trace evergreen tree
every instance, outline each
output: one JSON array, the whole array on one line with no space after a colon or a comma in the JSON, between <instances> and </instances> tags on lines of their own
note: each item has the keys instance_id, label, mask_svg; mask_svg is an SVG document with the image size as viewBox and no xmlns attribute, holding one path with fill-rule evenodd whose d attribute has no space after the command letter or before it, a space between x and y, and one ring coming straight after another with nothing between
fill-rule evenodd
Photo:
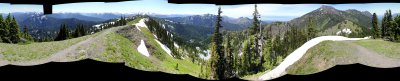
<instances>
[{"instance_id":1,"label":"evergreen tree","mask_svg":"<svg viewBox=\"0 0 400 81\"><path fill-rule=\"evenodd\" d=\"M33 41L33 37L30 35L29 30L27 26L24 26L23 35L22 37L29 41Z\"/></svg>"},{"instance_id":2,"label":"evergreen tree","mask_svg":"<svg viewBox=\"0 0 400 81\"><path fill-rule=\"evenodd\" d=\"M279 55L277 54L283 54L281 50L281 45L280 47L281 42L281 38L280 34L277 34L274 40L273 39L273 44L271 49L272 51L272 58L275 59L277 59L275 58ZM274 63L276 62L272 62ZM276 64L272 64L274 65Z\"/></svg>"},{"instance_id":3,"label":"evergreen tree","mask_svg":"<svg viewBox=\"0 0 400 81\"><path fill-rule=\"evenodd\" d=\"M158 22L153 19L149 18L145 23L148 27L148 28L150 31L152 33L156 35L158 40L162 43L166 45L167 47L171 49L172 56L178 59L181 59L181 54L179 54L178 49L177 50L174 46L174 40L175 38L173 37L173 33L168 32L166 29L162 28Z\"/></svg>"},{"instance_id":4,"label":"evergreen tree","mask_svg":"<svg viewBox=\"0 0 400 81\"><path fill-rule=\"evenodd\" d=\"M74 37L79 37L81 35L79 31L80 29L80 25L78 24L74 32L73 37L76 38Z\"/></svg>"},{"instance_id":5,"label":"evergreen tree","mask_svg":"<svg viewBox=\"0 0 400 81\"><path fill-rule=\"evenodd\" d=\"M217 79L224 79L229 78L224 74L225 72L225 68L224 66L226 62L224 62L225 60L224 56L225 56L223 52L223 48L221 44L222 42L222 37L220 32L219 32L221 27L222 27L221 23L222 19L221 14L222 12L220 6L218 9L218 13L215 27L214 32L212 39L211 51L210 68L211 71L209 72L212 72L212 78Z\"/></svg>"},{"instance_id":6,"label":"evergreen tree","mask_svg":"<svg viewBox=\"0 0 400 81\"><path fill-rule=\"evenodd\" d=\"M0 41L1 43L3 41L3 37L5 37L5 33L7 33L5 31L6 27L5 29L5 24L2 14L0 14Z\"/></svg>"},{"instance_id":7,"label":"evergreen tree","mask_svg":"<svg viewBox=\"0 0 400 81\"><path fill-rule=\"evenodd\" d=\"M86 33L84 29L84 26L82 24L78 24L74 32L73 36L74 38L79 37L86 35Z\"/></svg>"},{"instance_id":8,"label":"evergreen tree","mask_svg":"<svg viewBox=\"0 0 400 81\"><path fill-rule=\"evenodd\" d=\"M267 34L266 41L264 41L265 43L265 47L263 47L263 58L264 62L262 62L263 64L264 69L263 67L264 70L271 69L272 69L272 65L271 61L272 61L271 57L270 53L271 54L270 50L272 46L272 41L268 35Z\"/></svg>"},{"instance_id":9,"label":"evergreen tree","mask_svg":"<svg viewBox=\"0 0 400 81\"><path fill-rule=\"evenodd\" d=\"M10 14L9 13L5 20L3 24L4 28L3 26L4 30L3 28L3 41L1 42L12 43L11 39L10 28L11 27L10 24L12 22L12 18Z\"/></svg>"},{"instance_id":10,"label":"evergreen tree","mask_svg":"<svg viewBox=\"0 0 400 81\"><path fill-rule=\"evenodd\" d=\"M64 39L66 35L65 35L64 31L65 32L64 24L62 24L59 31L57 37L54 39L55 41L66 40Z\"/></svg>"},{"instance_id":11,"label":"evergreen tree","mask_svg":"<svg viewBox=\"0 0 400 81\"><path fill-rule=\"evenodd\" d=\"M16 20L15 17L13 17L10 23L10 31L9 29L10 33L9 31L11 43L18 43L20 40L20 29Z\"/></svg>"},{"instance_id":12,"label":"evergreen tree","mask_svg":"<svg viewBox=\"0 0 400 81\"><path fill-rule=\"evenodd\" d=\"M373 31L373 38L375 39L376 38L380 38L380 33L379 35L380 31L379 33L378 22L376 13L373 13L372 21Z\"/></svg>"},{"instance_id":13,"label":"evergreen tree","mask_svg":"<svg viewBox=\"0 0 400 81\"><path fill-rule=\"evenodd\" d=\"M308 35L307 33L308 37L307 36L308 39L306 40L310 40L315 37L316 37L316 34L317 32L315 28L315 24L313 20L313 17L309 17L308 20L307 27L307 31Z\"/></svg>"},{"instance_id":14,"label":"evergreen tree","mask_svg":"<svg viewBox=\"0 0 400 81\"><path fill-rule=\"evenodd\" d=\"M231 41L229 40L231 40L230 36L227 36L225 39L226 43L225 41L224 49L226 57L226 66L225 64L226 71L225 75L229 77L232 77L230 76L234 75L234 68L233 63L234 65L233 57L234 59L233 54L233 50L231 46Z\"/></svg>"},{"instance_id":15,"label":"evergreen tree","mask_svg":"<svg viewBox=\"0 0 400 81\"><path fill-rule=\"evenodd\" d=\"M66 31L64 32L66 35L66 37L64 38L68 39L72 38L71 31L68 26L69 25L64 24L64 27Z\"/></svg>"},{"instance_id":16,"label":"evergreen tree","mask_svg":"<svg viewBox=\"0 0 400 81\"><path fill-rule=\"evenodd\" d=\"M384 38L386 34L385 35L386 30L384 29L386 29L387 19L387 10L384 14L384 15L381 22L381 38Z\"/></svg>"},{"instance_id":17,"label":"evergreen tree","mask_svg":"<svg viewBox=\"0 0 400 81\"><path fill-rule=\"evenodd\" d=\"M239 75L244 75L253 74L263 70L263 66L264 58L261 52L262 48L260 43L262 43L264 39L262 34L261 32L259 16L257 9L257 5L255 5L255 9L253 13L253 24L249 29L244 31L244 32L238 34L237 36L239 36L237 40L245 39L242 44L243 47L242 50L241 58L235 58L235 60L240 64L236 65L235 65L238 69ZM241 48L237 48L235 49L239 49Z\"/></svg>"},{"instance_id":18,"label":"evergreen tree","mask_svg":"<svg viewBox=\"0 0 400 81\"><path fill-rule=\"evenodd\" d=\"M60 32L59 30L57 37L53 40L57 41L69 39L70 37L69 31L66 25L64 24L62 24L60 28Z\"/></svg>"},{"instance_id":19,"label":"evergreen tree","mask_svg":"<svg viewBox=\"0 0 400 81\"><path fill-rule=\"evenodd\" d=\"M396 41L396 42L400 42L400 15L397 15L394 20L395 23L393 24L396 24L394 30L393 30L395 33L394 37Z\"/></svg>"},{"instance_id":20,"label":"evergreen tree","mask_svg":"<svg viewBox=\"0 0 400 81\"><path fill-rule=\"evenodd\" d=\"M391 37L390 36L392 32L391 31L392 26L391 22L393 19L392 20L391 10L387 10L384 15L384 18L382 20L382 32L381 30L382 34L382 38L391 40Z\"/></svg>"},{"instance_id":21,"label":"evergreen tree","mask_svg":"<svg viewBox=\"0 0 400 81\"><path fill-rule=\"evenodd\" d=\"M386 29L386 36L389 36L387 38L392 41L394 41L394 38L393 37L395 32L393 32L393 28L394 29L396 24L393 20L392 13L391 15L391 11L389 8L388 13L387 22L386 26L387 24Z\"/></svg>"},{"instance_id":22,"label":"evergreen tree","mask_svg":"<svg viewBox=\"0 0 400 81\"><path fill-rule=\"evenodd\" d=\"M391 28L390 27L391 30L389 31L390 33L389 32L390 36L390 40L394 42L398 41L398 30L397 32L398 28L399 23L398 25L397 22L393 20L393 21L390 22L390 26Z\"/></svg>"},{"instance_id":23,"label":"evergreen tree","mask_svg":"<svg viewBox=\"0 0 400 81\"><path fill-rule=\"evenodd\" d=\"M259 33L259 23L260 23L258 19L259 15L257 8L257 5L255 5L255 11L253 13L253 24L250 31L250 35L253 35L257 33L258 31Z\"/></svg>"},{"instance_id":24,"label":"evergreen tree","mask_svg":"<svg viewBox=\"0 0 400 81\"><path fill-rule=\"evenodd\" d=\"M388 21L392 21L393 19L393 18L390 8L388 11Z\"/></svg>"},{"instance_id":25,"label":"evergreen tree","mask_svg":"<svg viewBox=\"0 0 400 81\"><path fill-rule=\"evenodd\" d=\"M83 26L82 24L81 27L79 31L81 35L81 36L85 36L87 34L85 28L84 24Z\"/></svg>"},{"instance_id":26,"label":"evergreen tree","mask_svg":"<svg viewBox=\"0 0 400 81\"><path fill-rule=\"evenodd\" d=\"M250 40L245 40L243 44L243 48L242 61L242 67L241 67L243 70L242 69L243 73L240 73L244 75L245 75L253 73L252 71L254 70L250 69L252 65L251 62L253 60L249 60L251 59L251 55L253 54L250 54L254 51L251 51L251 37Z\"/></svg>"},{"instance_id":27,"label":"evergreen tree","mask_svg":"<svg viewBox=\"0 0 400 81\"><path fill-rule=\"evenodd\" d=\"M384 18L382 20L381 33L382 31L381 37L386 40L392 41L396 41L397 39L397 34L396 29L397 31L397 25L398 25L395 20L394 21L391 13L391 10L387 10L384 15Z\"/></svg>"}]
</instances>

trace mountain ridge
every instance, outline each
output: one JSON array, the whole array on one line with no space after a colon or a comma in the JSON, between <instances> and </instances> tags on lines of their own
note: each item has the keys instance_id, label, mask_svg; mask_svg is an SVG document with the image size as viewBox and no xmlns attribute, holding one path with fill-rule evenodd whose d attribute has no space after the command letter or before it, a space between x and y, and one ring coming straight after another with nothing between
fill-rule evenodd
<instances>
[{"instance_id":1,"label":"mountain ridge","mask_svg":"<svg viewBox=\"0 0 400 81\"><path fill-rule=\"evenodd\" d=\"M336 25L337 22L340 22L345 20L349 20L353 22L360 23L360 25L361 25L365 27L369 27L373 26L370 24L372 21L372 16L369 15L371 13L364 12L364 13L360 11L354 9L350 9L345 11L335 9L334 7L324 5L319 8L299 17L289 21L291 23L296 26L303 27L304 27L307 22L307 18L310 17L316 18L312 20L316 21L329 21L326 26L322 25L323 27L322 29ZM317 22L317 24L324 24L321 22ZM367 15L365 15L366 13Z\"/></svg>"}]
</instances>

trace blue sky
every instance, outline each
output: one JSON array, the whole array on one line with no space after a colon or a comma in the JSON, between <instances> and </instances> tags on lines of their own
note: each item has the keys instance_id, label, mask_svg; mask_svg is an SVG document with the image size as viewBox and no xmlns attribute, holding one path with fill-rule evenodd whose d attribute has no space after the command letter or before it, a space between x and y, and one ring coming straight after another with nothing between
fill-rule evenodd
<instances>
[{"instance_id":1,"label":"blue sky","mask_svg":"<svg viewBox=\"0 0 400 81\"><path fill-rule=\"evenodd\" d=\"M103 13L107 12L118 13L147 13L170 14L192 14L190 15L199 14L205 14L209 13L212 14L216 14L218 5L210 4L178 4L168 3L167 0L144 0L142 1L135 1L115 2L111 3L97 2L75 3L55 5L53 7L53 12L56 13L64 12L93 13ZM368 11L372 13L376 13L382 16L386 9L391 9L393 13L400 13L400 3L374 3L372 4L337 4L333 5L327 4L259 4L258 10L262 16L262 20L275 20L286 21L298 17L318 8L322 5L332 6L340 10L355 9L362 11ZM239 17L251 17L254 9L254 4L249 4L247 5L222 5L222 15L238 18ZM12 5L8 4L0 3L0 13L19 12L42 12L42 5Z\"/></svg>"},{"instance_id":2,"label":"blue sky","mask_svg":"<svg viewBox=\"0 0 400 81\"><path fill-rule=\"evenodd\" d=\"M0 3L0 13L4 13L17 12L39 12L37 11L43 12L43 6L39 5L25 5L17 4L9 5L11 4Z\"/></svg>"}]
</instances>

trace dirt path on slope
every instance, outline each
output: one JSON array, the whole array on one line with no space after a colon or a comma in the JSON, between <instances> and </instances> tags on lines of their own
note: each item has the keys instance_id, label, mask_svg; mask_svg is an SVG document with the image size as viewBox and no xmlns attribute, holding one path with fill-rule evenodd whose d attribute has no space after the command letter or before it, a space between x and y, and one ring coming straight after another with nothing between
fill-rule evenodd
<instances>
[{"instance_id":1,"label":"dirt path on slope","mask_svg":"<svg viewBox=\"0 0 400 81\"><path fill-rule=\"evenodd\" d=\"M100 33L96 36L90 37L87 39L71 46L65 49L61 50L56 53L52 54L50 57L36 60L21 62L16 62L0 61L0 66L2 66L1 64L5 65L9 64L21 66L30 66L35 65L42 64L54 61L55 62L65 62L76 61L82 59L88 58L88 53L83 53L87 51L88 50L83 50L86 49L84 48L89 49L88 47L90 47L91 43L93 43L97 41L100 37L105 37L106 35L119 29L123 27L120 26L118 27L117 27L105 30L106 31L98 32ZM82 56L82 58L78 59L70 58L72 56ZM84 49L82 49L83 47Z\"/></svg>"},{"instance_id":2,"label":"dirt path on slope","mask_svg":"<svg viewBox=\"0 0 400 81\"><path fill-rule=\"evenodd\" d=\"M359 63L373 67L384 68L396 67L400 66L400 59L398 59L387 57L374 51L368 49L359 45L352 43L352 41L347 41L346 44L347 42L350 46L354 47L354 50L357 50L355 54L357 58L358 63Z\"/></svg>"}]
</instances>

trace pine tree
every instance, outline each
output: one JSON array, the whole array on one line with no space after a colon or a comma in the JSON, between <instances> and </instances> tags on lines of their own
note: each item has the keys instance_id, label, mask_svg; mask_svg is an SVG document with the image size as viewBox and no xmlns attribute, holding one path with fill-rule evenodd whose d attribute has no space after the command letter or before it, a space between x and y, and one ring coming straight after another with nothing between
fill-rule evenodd
<instances>
[{"instance_id":1,"label":"pine tree","mask_svg":"<svg viewBox=\"0 0 400 81\"><path fill-rule=\"evenodd\" d=\"M393 32L393 30L395 27L395 22L393 20L392 13L391 15L391 11L389 8L388 13L387 22L386 26L387 24L386 28L387 26L386 32L386 36L388 36L388 39L392 41L394 41L394 38L393 37L395 32Z\"/></svg>"},{"instance_id":2,"label":"pine tree","mask_svg":"<svg viewBox=\"0 0 400 81\"><path fill-rule=\"evenodd\" d=\"M64 39L66 35L65 35L64 31L65 32L64 24L62 24L59 31L57 37L54 39L55 41L66 40Z\"/></svg>"},{"instance_id":3,"label":"pine tree","mask_svg":"<svg viewBox=\"0 0 400 81\"><path fill-rule=\"evenodd\" d=\"M79 31L81 35L81 36L85 36L86 34L85 26L83 25L81 25L81 27Z\"/></svg>"},{"instance_id":4,"label":"pine tree","mask_svg":"<svg viewBox=\"0 0 400 81\"><path fill-rule=\"evenodd\" d=\"M3 42L3 38L5 35L5 24L2 14L0 14L0 42Z\"/></svg>"},{"instance_id":5,"label":"pine tree","mask_svg":"<svg viewBox=\"0 0 400 81\"><path fill-rule=\"evenodd\" d=\"M24 38L29 41L33 41L33 37L30 35L29 30L27 26L24 26L23 34L23 38Z\"/></svg>"},{"instance_id":6,"label":"pine tree","mask_svg":"<svg viewBox=\"0 0 400 81\"><path fill-rule=\"evenodd\" d=\"M376 13L373 13L372 21L373 31L373 38L375 39L376 38L380 38L380 33L379 35L380 31L379 33L378 22Z\"/></svg>"},{"instance_id":7,"label":"pine tree","mask_svg":"<svg viewBox=\"0 0 400 81\"><path fill-rule=\"evenodd\" d=\"M253 13L253 24L250 31L250 35L253 35L257 33L258 31L259 33L259 23L260 23L258 19L259 15L257 8L257 5L255 5L255 11Z\"/></svg>"},{"instance_id":8,"label":"pine tree","mask_svg":"<svg viewBox=\"0 0 400 81\"><path fill-rule=\"evenodd\" d=\"M16 43L20 42L20 29L16 20L15 17L13 17L10 23L10 31L9 29L10 33L10 37L11 43Z\"/></svg>"},{"instance_id":9,"label":"pine tree","mask_svg":"<svg viewBox=\"0 0 400 81\"><path fill-rule=\"evenodd\" d=\"M233 50L231 46L231 41L230 41L231 39L229 35L225 38L226 43L225 41L224 49L225 53L226 57L225 55L226 61L226 66L225 64L226 71L225 76L231 77L234 73L233 73L234 71L233 62L234 64L233 57L234 59L233 54ZM224 31L225 33L227 32L225 31Z\"/></svg>"},{"instance_id":10,"label":"pine tree","mask_svg":"<svg viewBox=\"0 0 400 81\"><path fill-rule=\"evenodd\" d=\"M387 18L387 10L385 14L384 12L384 14L381 25L381 38L385 38L386 33L384 32L386 32L385 28L386 30Z\"/></svg>"},{"instance_id":11,"label":"pine tree","mask_svg":"<svg viewBox=\"0 0 400 81\"><path fill-rule=\"evenodd\" d=\"M392 25L391 21L394 19L392 19L391 10L387 10L382 21L382 38L391 40L390 34L391 36L392 33L391 31Z\"/></svg>"},{"instance_id":12,"label":"pine tree","mask_svg":"<svg viewBox=\"0 0 400 81\"><path fill-rule=\"evenodd\" d=\"M69 25L64 24L65 32L64 32L66 36L64 40L72 38L71 32L69 31L71 31L68 26Z\"/></svg>"},{"instance_id":13,"label":"pine tree","mask_svg":"<svg viewBox=\"0 0 400 81\"><path fill-rule=\"evenodd\" d=\"M313 19L313 17L309 17L308 20L307 27L307 31L308 35L307 33L308 37L307 36L308 39L306 40L310 40L315 37L316 37L316 34L317 32L314 26L315 26Z\"/></svg>"},{"instance_id":14,"label":"pine tree","mask_svg":"<svg viewBox=\"0 0 400 81\"><path fill-rule=\"evenodd\" d=\"M250 50L251 46L251 40L245 40L243 44L243 49L242 53L243 51L242 58L242 67L240 67L244 70L242 70L243 72L242 74L246 75L251 73L251 69L250 69L252 64L251 63L251 59L250 61L251 57L251 53L252 51Z\"/></svg>"},{"instance_id":15,"label":"pine tree","mask_svg":"<svg viewBox=\"0 0 400 81\"><path fill-rule=\"evenodd\" d=\"M78 24L74 32L73 36L74 38L84 36L85 34L84 30L85 32L83 25L82 24Z\"/></svg>"},{"instance_id":16,"label":"pine tree","mask_svg":"<svg viewBox=\"0 0 400 81\"><path fill-rule=\"evenodd\" d=\"M264 62L262 62L263 64L264 70L271 69L272 67L271 59L271 55L269 54L271 54L270 50L272 45L272 41L269 37L268 35L265 42L265 45L267 46L263 47L263 58Z\"/></svg>"},{"instance_id":17,"label":"pine tree","mask_svg":"<svg viewBox=\"0 0 400 81\"><path fill-rule=\"evenodd\" d=\"M65 24L62 24L60 28L60 32L59 30L57 37L54 39L56 41L65 40L70 38L70 35L69 30Z\"/></svg>"},{"instance_id":18,"label":"pine tree","mask_svg":"<svg viewBox=\"0 0 400 81\"><path fill-rule=\"evenodd\" d=\"M249 52L245 53L244 54L249 57L247 58L243 59L248 61L250 65L247 69L247 71L251 74L258 72L261 68L262 64L261 65L262 59L261 60L262 56L261 57L260 52L261 48L259 44L261 39L260 27L259 14L257 9L257 5L255 5L255 9L253 13L253 23L252 27L250 31L251 34L247 37L249 37L249 48L247 49L248 51Z\"/></svg>"},{"instance_id":19,"label":"pine tree","mask_svg":"<svg viewBox=\"0 0 400 81\"><path fill-rule=\"evenodd\" d=\"M10 24L12 22L12 18L10 14L9 13L5 20L3 24L4 28L3 26L4 30L3 28L3 42L8 43L12 43L11 39L10 28L11 27Z\"/></svg>"},{"instance_id":20,"label":"pine tree","mask_svg":"<svg viewBox=\"0 0 400 81\"><path fill-rule=\"evenodd\" d=\"M398 41L398 25L400 24L396 24L398 23L394 20L389 23L391 24L390 37L391 41L396 42Z\"/></svg>"},{"instance_id":21,"label":"pine tree","mask_svg":"<svg viewBox=\"0 0 400 81\"><path fill-rule=\"evenodd\" d=\"M387 29L388 35L388 39L391 41L396 41L396 35L397 37L396 32L396 30L395 32L397 25L397 23L396 22L392 20L392 21L389 22L388 31Z\"/></svg>"},{"instance_id":22,"label":"pine tree","mask_svg":"<svg viewBox=\"0 0 400 81\"><path fill-rule=\"evenodd\" d=\"M396 42L400 42L400 15L397 15L394 20L395 24L394 22L395 26L395 27L393 31L395 32L395 33L394 37Z\"/></svg>"},{"instance_id":23,"label":"pine tree","mask_svg":"<svg viewBox=\"0 0 400 81\"><path fill-rule=\"evenodd\" d=\"M215 27L213 36L212 38L211 57L210 62L211 60L210 67L211 67L210 69L212 73L212 78L217 79L225 79L229 77L225 76L224 75L225 71L224 62L225 61L224 57L223 48L221 44L222 42L222 37L220 32L219 32L221 27L222 27L221 23L222 19L221 14L222 12L220 6L218 9L218 13Z\"/></svg>"}]
</instances>

